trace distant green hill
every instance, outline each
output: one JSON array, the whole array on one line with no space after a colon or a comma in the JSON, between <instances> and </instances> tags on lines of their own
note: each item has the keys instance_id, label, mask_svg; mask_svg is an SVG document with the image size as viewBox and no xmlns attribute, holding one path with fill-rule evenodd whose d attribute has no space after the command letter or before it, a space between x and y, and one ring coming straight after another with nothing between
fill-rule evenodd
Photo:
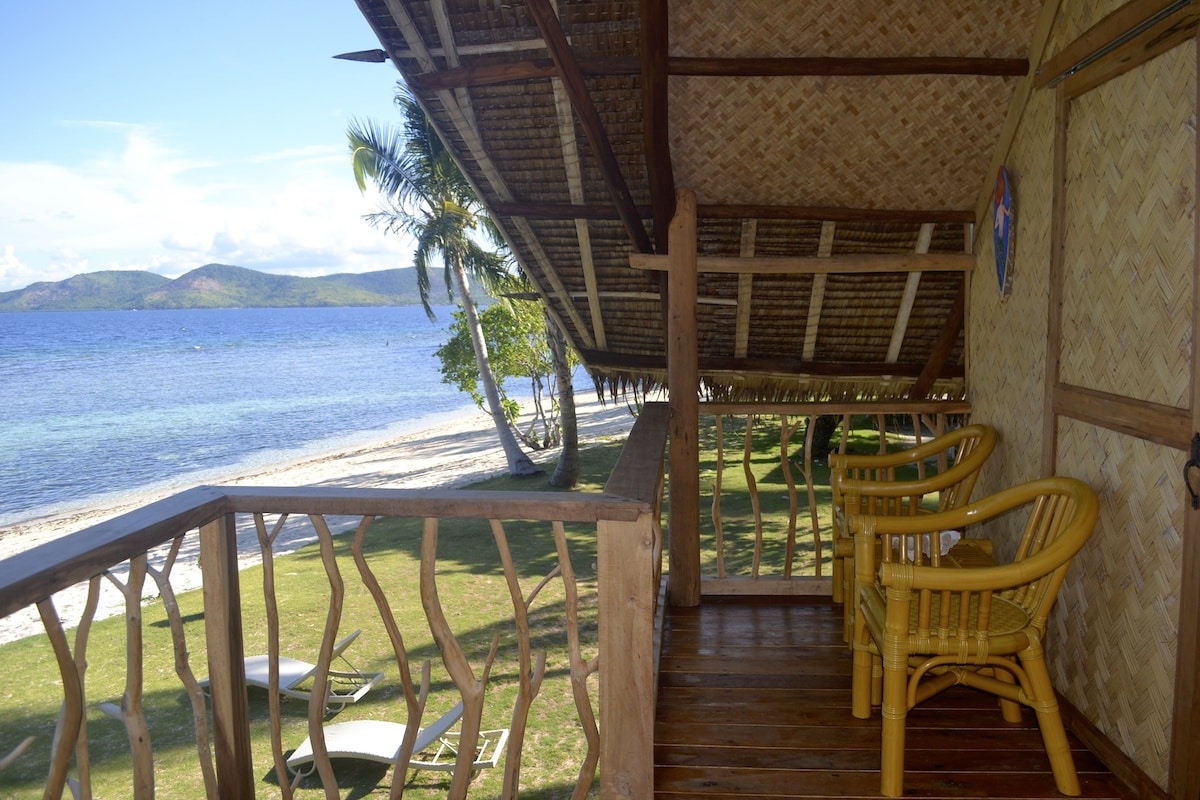
<instances>
[{"instance_id":1,"label":"distant green hill","mask_svg":"<svg viewBox=\"0 0 1200 800\"><path fill-rule=\"evenodd\" d=\"M0 311L37 311L330 306L383 306L419 304L420 298L414 269L394 269L361 274L343 274L311 278L270 274L231 265L208 264L173 280L146 271L107 271L83 274L58 282L39 282L20 290L0 293ZM435 303L444 302L446 291L440 275L432 275L431 296Z\"/></svg>"}]
</instances>

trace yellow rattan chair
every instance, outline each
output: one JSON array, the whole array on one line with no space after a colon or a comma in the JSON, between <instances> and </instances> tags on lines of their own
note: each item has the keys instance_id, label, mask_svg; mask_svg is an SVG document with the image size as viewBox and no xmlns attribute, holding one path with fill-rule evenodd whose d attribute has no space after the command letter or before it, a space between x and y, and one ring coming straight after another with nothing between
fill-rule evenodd
<instances>
[{"instance_id":1,"label":"yellow rattan chair","mask_svg":"<svg viewBox=\"0 0 1200 800\"><path fill-rule=\"evenodd\" d=\"M1037 480L1008 489L955 510L918 516L857 516L848 520L855 537L857 609L854 648L852 714L859 718L869 718L874 699L881 698L882 724L881 792L889 798L902 795L906 715L911 708L951 685L964 684L998 695L1005 720L1020 721L1020 703L1034 708L1058 791L1078 796L1080 788L1043 652L1047 618L1072 559L1093 532L1099 504L1094 490L1076 479L1059 477ZM949 528L961 529L1021 509L1028 516L1014 562L996 566L965 568L914 564L907 549L911 539Z\"/></svg>"},{"instance_id":2,"label":"yellow rattan chair","mask_svg":"<svg viewBox=\"0 0 1200 800\"><path fill-rule=\"evenodd\" d=\"M968 502L981 468L996 447L997 433L991 426L975 424L962 427L909 449L889 454L869 455L831 454L829 459L833 514L833 601L845 604L844 621L844 637L847 643L852 642L854 619L854 542L846 524L846 517L854 514L909 515L928 512L921 505L925 497L938 494L937 511L960 507ZM950 466L940 473L917 480L896 481L897 468L919 464L942 455L946 456Z\"/></svg>"}]
</instances>

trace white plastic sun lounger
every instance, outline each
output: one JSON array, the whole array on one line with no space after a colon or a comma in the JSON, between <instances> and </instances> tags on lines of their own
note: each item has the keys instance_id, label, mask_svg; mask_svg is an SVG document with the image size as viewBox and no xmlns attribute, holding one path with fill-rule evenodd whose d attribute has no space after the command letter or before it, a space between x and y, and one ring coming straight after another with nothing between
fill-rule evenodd
<instances>
[{"instance_id":1,"label":"white plastic sun lounger","mask_svg":"<svg viewBox=\"0 0 1200 800\"><path fill-rule=\"evenodd\" d=\"M333 648L331 662L339 658L347 668L338 670L330 669L328 675L331 684L325 707L330 711L358 701L385 676L381 673L364 673L353 666L345 657L345 651L361 632L356 629L337 643ZM310 680L317 670L316 664L282 656L278 658L279 672L279 692L285 696L306 701L312 696L312 687L302 686ZM245 657L245 675L247 685L269 690L270 658L266 654ZM210 679L206 678L200 681L201 687L207 687Z\"/></svg>"},{"instance_id":2,"label":"white plastic sun lounger","mask_svg":"<svg viewBox=\"0 0 1200 800\"><path fill-rule=\"evenodd\" d=\"M396 763L407 725L393 722L372 720L356 720L323 726L323 731L327 753L331 759L340 758L362 759L390 765ZM463 707L460 702L434 722L418 731L409 765L410 769L453 771L456 762L458 734L448 732L462 717ZM471 771L495 766L502 755L509 733L508 729L481 731L478 751ZM306 738L286 760L287 767L294 772L309 774L316 767L311 738Z\"/></svg>"}]
</instances>

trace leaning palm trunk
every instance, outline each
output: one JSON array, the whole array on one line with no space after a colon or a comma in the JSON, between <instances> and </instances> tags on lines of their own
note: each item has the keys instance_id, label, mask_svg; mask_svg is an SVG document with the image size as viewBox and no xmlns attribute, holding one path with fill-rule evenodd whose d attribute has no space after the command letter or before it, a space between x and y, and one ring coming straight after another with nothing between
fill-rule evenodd
<instances>
[{"instance_id":1,"label":"leaning palm trunk","mask_svg":"<svg viewBox=\"0 0 1200 800\"><path fill-rule=\"evenodd\" d=\"M479 373L479 379L483 387L487 405L507 460L509 474L514 477L531 476L542 471L521 449L508 423L491 366L481 323L471 294L465 269L460 258L452 256L451 261L453 278L466 316Z\"/></svg>"},{"instance_id":2,"label":"leaning palm trunk","mask_svg":"<svg viewBox=\"0 0 1200 800\"><path fill-rule=\"evenodd\" d=\"M547 338L552 356L558 393L559 406L562 429L562 449L557 465L550 482L552 486L559 488L571 488L578 482L580 470L578 430L571 372L567 356L567 344L561 330L547 312L545 316Z\"/></svg>"}]
</instances>

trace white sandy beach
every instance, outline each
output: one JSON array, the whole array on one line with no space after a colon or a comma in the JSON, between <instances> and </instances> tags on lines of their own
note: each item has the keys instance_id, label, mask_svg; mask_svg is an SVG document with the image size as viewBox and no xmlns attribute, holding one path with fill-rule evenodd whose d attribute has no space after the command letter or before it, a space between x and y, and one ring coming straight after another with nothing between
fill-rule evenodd
<instances>
[{"instance_id":1,"label":"white sandy beach","mask_svg":"<svg viewBox=\"0 0 1200 800\"><path fill-rule=\"evenodd\" d=\"M368 445L275 464L246 474L237 474L213 483L226 485L273 486L334 486L360 488L455 488L505 472L506 462L488 415L475 411L430 428ZM0 529L0 559L85 528L154 501L165 495L131 495L124 503L67 515L31 520ZM623 434L632 427L633 418L624 403L601 405L592 395L577 394L580 447ZM43 631L35 609L27 608L0 621L0 644ZM75 627L86 595L82 586L54 595L55 606L66 627ZM184 552L171 573L171 584L177 592L199 587L199 572L193 554ZM287 552L315 539L311 525L303 520L297 520L292 530L285 530L275 544L275 553ZM238 534L240 561L244 568L260 560L258 540L248 519ZM122 612L123 597L114 586L104 584L97 619ZM534 455L552 470L557 451ZM358 518L329 522L336 532L349 528ZM147 581L147 597L156 594L152 581Z\"/></svg>"}]
</instances>

